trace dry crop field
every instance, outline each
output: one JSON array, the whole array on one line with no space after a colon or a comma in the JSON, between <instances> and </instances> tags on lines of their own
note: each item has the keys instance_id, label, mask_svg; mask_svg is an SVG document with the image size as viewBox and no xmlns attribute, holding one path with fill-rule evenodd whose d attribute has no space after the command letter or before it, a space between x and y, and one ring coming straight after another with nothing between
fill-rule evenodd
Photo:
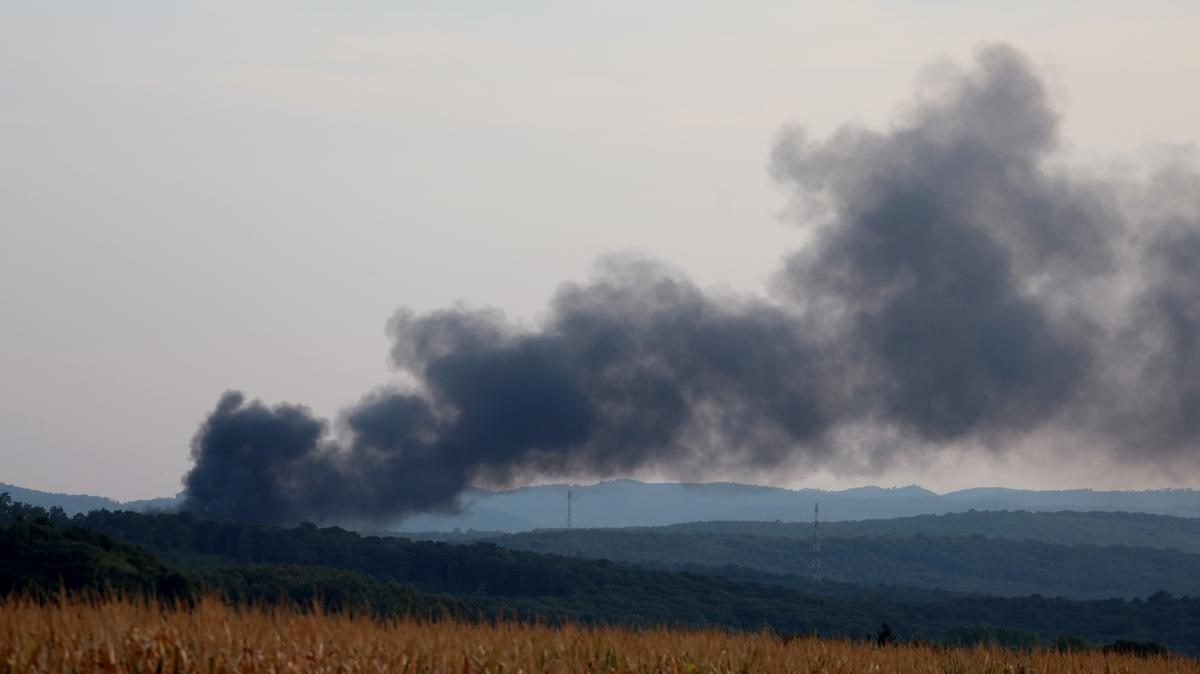
<instances>
[{"instance_id":1,"label":"dry crop field","mask_svg":"<svg viewBox=\"0 0 1200 674\"><path fill-rule=\"evenodd\" d=\"M520 624L464 624L409 621L377 622L368 618L281 609L233 609L211 598L188 610L167 609L153 604L120 600L97 602L74 600L42 605L24 600L0 601L0 659L6 672L456 672L857 672L1048 672L1154 672L1200 672L1200 661L1180 658L1141 658L1098 654L1020 653L988 648L947 650L918 647L879 647L836 640L800 639L786 642L769 634L738 634L718 631L630 630L611 628L555 627Z\"/></svg>"}]
</instances>

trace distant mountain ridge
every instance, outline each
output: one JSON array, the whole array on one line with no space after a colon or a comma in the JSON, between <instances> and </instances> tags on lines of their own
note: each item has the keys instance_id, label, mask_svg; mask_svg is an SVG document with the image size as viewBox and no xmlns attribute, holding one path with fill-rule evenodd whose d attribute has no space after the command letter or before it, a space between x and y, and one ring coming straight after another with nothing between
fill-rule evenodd
<instances>
[{"instance_id":1,"label":"distant mountain ridge","mask_svg":"<svg viewBox=\"0 0 1200 674\"><path fill-rule=\"evenodd\" d=\"M814 504L820 503L822 521L870 520L979 511L1021 510L1036 511L1116 511L1200 518L1200 491L1189 489L1130 491L1060 490L1040 491L999 488L973 488L940 494L915 485L891 488L867 486L835 491L783 488L727 482L699 483L649 483L632 480L613 480L590 485L549 484L500 491L472 488L464 493L457 513L413 515L388 528L406 533L464 530L515 532L566 526L566 489L573 490L572 525L580 528L595 528L668 525L702 521L759 521L806 522L812 520ZM170 510L178 505L180 496L125 502L98 496L46 493L0 482L0 492L8 491L14 500L44 507L60 506L70 515L97 509Z\"/></svg>"},{"instance_id":2,"label":"distant mountain ridge","mask_svg":"<svg viewBox=\"0 0 1200 674\"><path fill-rule=\"evenodd\" d=\"M806 522L812 520L814 505L820 503L822 521L885 519L966 512L971 510L1086 511L1127 512L1200 518L1200 491L1185 489L1134 491L1104 491L1082 490L1037 491L996 488L977 488L939 494L915 485L893 488L871 486L835 491L811 489L797 490L723 482L698 484L646 483L633 480L614 480L591 485L540 485L505 491L472 489L464 494L462 511L452 514L424 514L411 517L393 527L396 532L414 532L468 530L514 532L566 526L566 489L572 490L572 525L581 528L660 526L700 521L765 521Z\"/></svg>"},{"instance_id":3,"label":"distant mountain ridge","mask_svg":"<svg viewBox=\"0 0 1200 674\"><path fill-rule=\"evenodd\" d=\"M111 498L89 495L58 493L35 490L0 482L0 493L8 492L14 501L45 508L60 507L70 516L95 510L130 510L138 512L152 510L170 510L177 506L181 497L165 497L122 502Z\"/></svg>"},{"instance_id":4,"label":"distant mountain ridge","mask_svg":"<svg viewBox=\"0 0 1200 674\"><path fill-rule=\"evenodd\" d=\"M1200 491L1188 489L1166 489L1135 491L1098 491L1087 489L1045 491L1023 490L1003 488L970 488L944 494L945 498L985 505L990 504L1021 504L1022 509L1030 510L1121 511L1187 517L1200 517ZM1002 508L980 507L976 510L993 510Z\"/></svg>"}]
</instances>

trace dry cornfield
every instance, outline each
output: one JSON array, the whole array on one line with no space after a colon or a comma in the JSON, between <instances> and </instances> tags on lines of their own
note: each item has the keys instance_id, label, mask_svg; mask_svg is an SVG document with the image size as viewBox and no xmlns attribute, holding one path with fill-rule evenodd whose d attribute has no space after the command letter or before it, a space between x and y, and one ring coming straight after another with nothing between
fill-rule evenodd
<instances>
[{"instance_id":1,"label":"dry cornfield","mask_svg":"<svg viewBox=\"0 0 1200 674\"><path fill-rule=\"evenodd\" d=\"M0 602L0 658L7 672L512 672L938 672L1080 672L1200 673L1200 661L1182 658L1140 658L1093 653L1015 652L992 648L944 649L905 646L884 648L844 641L812 638L785 641L769 634L741 634L711 630L684 631L665 629L634 631L616 628L557 627L511 623L495 625L403 620L380 623L367 617L273 608L236 609L210 598L189 609L175 609L144 602L122 600L90 601L75 599L50 604L14 599Z\"/></svg>"}]
</instances>

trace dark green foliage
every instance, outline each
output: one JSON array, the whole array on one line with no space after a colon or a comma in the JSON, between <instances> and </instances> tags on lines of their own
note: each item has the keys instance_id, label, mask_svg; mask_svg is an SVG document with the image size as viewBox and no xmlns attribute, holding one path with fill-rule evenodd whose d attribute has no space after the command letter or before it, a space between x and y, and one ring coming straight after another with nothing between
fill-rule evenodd
<instances>
[{"instance_id":1,"label":"dark green foliage","mask_svg":"<svg viewBox=\"0 0 1200 674\"><path fill-rule=\"evenodd\" d=\"M239 604L267 604L288 603L306 608L317 604L329 610L365 611L382 618L416 614L423 617L468 616L484 612L452 597L436 597L417 593L412 587L389 580L385 582L357 572L313 566L246 566L180 571L162 564L147 549L75 526L84 522L83 517L68 518L55 508L49 511L11 501L6 494L0 494L0 597L19 592L47 598L62 590L100 595L108 593L190 601L206 589Z\"/></svg>"},{"instance_id":2,"label":"dark green foliage","mask_svg":"<svg viewBox=\"0 0 1200 674\"><path fill-rule=\"evenodd\" d=\"M1200 556L1171 550L1119 546L1071 545L989 538L980 535L959 537L917 535L906 537L841 538L825 536L822 548L824 576L834 581L914 587L1009 596L1024 596L1035 593L1076 598L1138 597L1164 589L1180 594L1200 595ZM743 579L770 582L765 574L785 577L809 573L812 528L808 525L808 538L737 533L725 523L711 523L727 533L709 533L680 526L640 529L543 530L495 537L487 540L510 548L544 553L573 554L666 569L686 569L710 574L704 567L734 567L761 572L764 577ZM773 526L756 523L746 528L759 533Z\"/></svg>"},{"instance_id":3,"label":"dark green foliage","mask_svg":"<svg viewBox=\"0 0 1200 674\"><path fill-rule=\"evenodd\" d=\"M99 593L111 591L123 594L155 595L161 598L174 599L190 596L194 588L186 577L160 563L144 549L125 543L114 542L110 537L75 528L58 529L46 518L18 522L0 527L0 595L21 592L47 593L62 587L69 590Z\"/></svg>"},{"instance_id":4,"label":"dark green foliage","mask_svg":"<svg viewBox=\"0 0 1200 674\"><path fill-rule=\"evenodd\" d=\"M0 525L7 525L20 522L25 522L37 520L45 520L56 526L61 526L69 523L70 519L61 507L53 506L48 509L13 500L9 493L4 492L0 494Z\"/></svg>"},{"instance_id":5,"label":"dark green foliage","mask_svg":"<svg viewBox=\"0 0 1200 674\"><path fill-rule=\"evenodd\" d=\"M245 566L203 570L193 574L201 586L215 591L236 604L290 604L303 607L319 606L324 610L340 612L362 612L384 618L410 615L433 618L457 616L468 617L479 611L472 611L466 602L450 597L437 597L418 593L410 586L391 580L379 580L361 573L320 567L289 565Z\"/></svg>"}]
</instances>

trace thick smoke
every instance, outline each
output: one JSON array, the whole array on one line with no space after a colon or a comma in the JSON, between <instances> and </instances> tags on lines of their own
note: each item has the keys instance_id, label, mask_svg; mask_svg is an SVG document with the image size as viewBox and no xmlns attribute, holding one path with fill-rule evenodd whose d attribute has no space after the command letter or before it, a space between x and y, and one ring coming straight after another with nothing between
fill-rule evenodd
<instances>
[{"instance_id":1,"label":"thick smoke","mask_svg":"<svg viewBox=\"0 0 1200 674\"><path fill-rule=\"evenodd\" d=\"M418 382L412 391L376 391L346 411L334 430L299 406L268 407L233 392L224 395L195 438L185 508L212 516L265 521L379 521L417 511L453 508L458 493L474 482L506 483L548 475L614 476L652 467L691 475L733 468L855 468L883 466L901 453L857 446L852 438L884 431L909 453L972 445L1000 450L1011 441L1066 432L1091 436L1098 451L1170 462L1194 457L1200 438L1200 185L1192 172L1175 167L1146 184L1087 179L1053 168L1058 124L1041 84L1021 55L1006 46L982 49L972 69L949 77L935 93L922 92L902 121L884 133L849 126L819 142L795 128L784 131L772 156L772 173L795 190L798 211L819 219L804 248L786 258L768 297L713 295L654 261L627 257L605 259L590 282L561 286L543 323L532 330L511 324L498 312L455 308L418 315L401 309L389 323L393 365Z\"/></svg>"},{"instance_id":2,"label":"thick smoke","mask_svg":"<svg viewBox=\"0 0 1200 674\"><path fill-rule=\"evenodd\" d=\"M820 379L828 376L818 348L805 339L799 318L765 301L708 297L691 283L648 261L610 260L593 283L561 287L546 325L536 332L518 331L493 312L448 310L420 316L401 311L390 322L395 366L415 374L425 387L421 394L382 392L368 397L345 413L342 436L336 440L302 408L246 403L240 393L227 393L197 435L192 449L196 465L187 478L188 508L208 515L275 522L302 519L378 519L413 511L451 507L457 494L473 479L505 482L532 474L623 474L643 466L691 464L710 468L742 464L778 465L794 450L820 454L832 407L818 396L837 387Z\"/></svg>"},{"instance_id":3,"label":"thick smoke","mask_svg":"<svg viewBox=\"0 0 1200 674\"><path fill-rule=\"evenodd\" d=\"M831 219L808 248L788 258L780 282L791 301L810 306L810 320L837 320L839 341L850 346L852 359L864 365L867 375L861 395L872 397L877 413L930 441L949 440L983 432L1029 431L1067 405L1094 357L1086 318L1073 311L1080 288L1113 268L1111 244L1115 215L1102 194L1047 172L1042 166L1055 141L1056 121L1039 83L1016 52L996 47L980 54L977 71L964 75L949 96L920 104L907 123L886 134L846 127L825 143L809 143L800 131L785 133L774 154L775 175L796 185L802 196L827 202Z\"/></svg>"}]
</instances>

